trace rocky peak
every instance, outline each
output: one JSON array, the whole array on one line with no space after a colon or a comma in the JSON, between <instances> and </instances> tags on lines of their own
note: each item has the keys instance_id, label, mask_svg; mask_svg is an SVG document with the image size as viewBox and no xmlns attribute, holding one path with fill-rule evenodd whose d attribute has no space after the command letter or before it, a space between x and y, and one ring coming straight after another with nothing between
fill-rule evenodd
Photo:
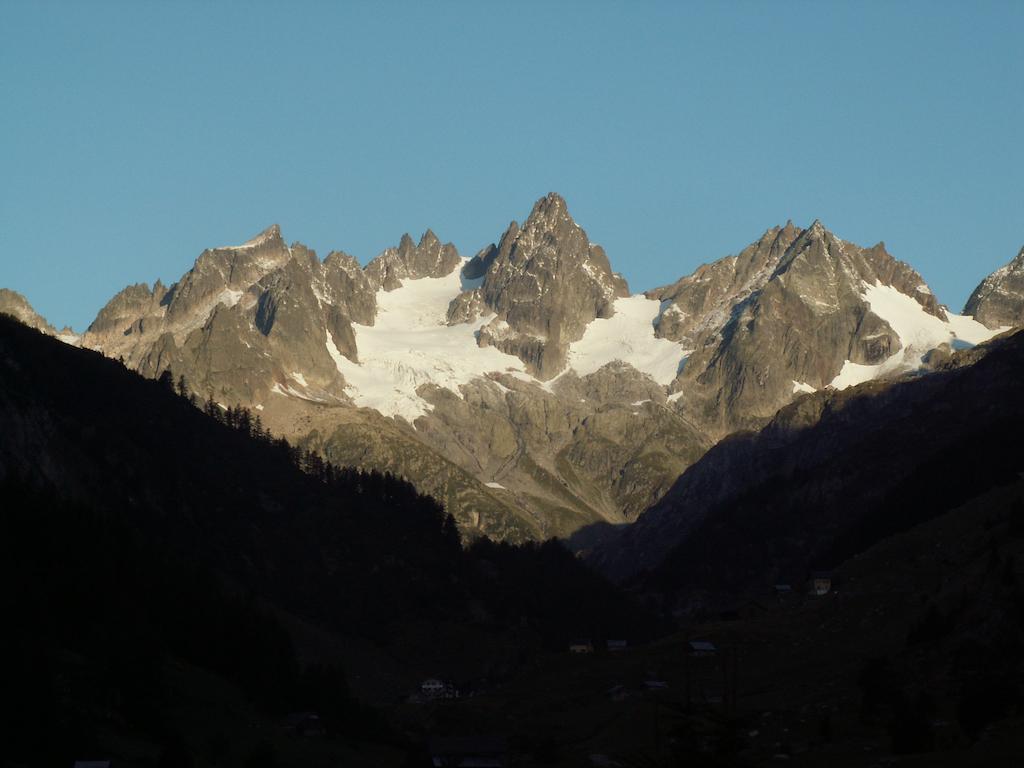
<instances>
[{"instance_id":1,"label":"rocky peak","mask_svg":"<svg viewBox=\"0 0 1024 768\"><path fill-rule=\"evenodd\" d=\"M945 312L921 276L910 265L896 259L888 253L883 242L868 248L863 248L842 240L817 220L798 236L779 263L773 278L788 279L796 283L793 287L804 289L809 297L826 292L833 301L839 301L839 293L850 292L858 296L862 293L864 284L889 286L914 299L928 312L942 320L946 319ZM824 296L815 296L820 302Z\"/></svg>"},{"instance_id":2,"label":"rocky peak","mask_svg":"<svg viewBox=\"0 0 1024 768\"><path fill-rule=\"evenodd\" d=\"M376 295L377 287L353 256L339 251L332 251L323 262L322 277L324 286L322 292L327 303L338 309L339 313L353 322L363 325L373 325L376 313Z\"/></svg>"},{"instance_id":3,"label":"rocky peak","mask_svg":"<svg viewBox=\"0 0 1024 768\"><path fill-rule=\"evenodd\" d=\"M161 303L167 294L167 290L158 279L151 290L145 282L128 286L113 297L99 312L87 330L87 334L100 335L110 332L123 332L140 318L162 315Z\"/></svg>"},{"instance_id":4,"label":"rocky peak","mask_svg":"<svg viewBox=\"0 0 1024 768\"><path fill-rule=\"evenodd\" d=\"M388 248L370 262L366 267L365 271L371 282L387 291L393 290L401 286L403 280L412 279L443 277L450 274L460 263L462 259L454 245L450 243L443 244L429 228L421 237L417 245L408 233L403 234L398 247Z\"/></svg>"},{"instance_id":5,"label":"rocky peak","mask_svg":"<svg viewBox=\"0 0 1024 768\"><path fill-rule=\"evenodd\" d=\"M628 295L628 287L622 277L613 273L603 249L591 243L583 229L573 220L563 198L552 192L536 202L522 228L513 221L497 245L484 249L468 264L464 276L473 280L483 274L483 282L480 287L457 298L449 309L449 322L463 322L479 312L489 310L497 316L478 335L481 346L492 345L521 358L532 371L543 378L550 378L564 369L568 345L581 337L588 323L597 317L608 318L614 313L614 299Z\"/></svg>"},{"instance_id":6,"label":"rocky peak","mask_svg":"<svg viewBox=\"0 0 1024 768\"><path fill-rule=\"evenodd\" d=\"M499 251L498 247L492 243L479 251L474 257L467 262L462 271L462 277L468 280L476 280L482 278L490 267L497 255Z\"/></svg>"},{"instance_id":7,"label":"rocky peak","mask_svg":"<svg viewBox=\"0 0 1024 768\"><path fill-rule=\"evenodd\" d=\"M6 288L0 288L0 313L11 315L24 324L50 335L56 335L56 330L36 311L22 294Z\"/></svg>"},{"instance_id":8,"label":"rocky peak","mask_svg":"<svg viewBox=\"0 0 1024 768\"><path fill-rule=\"evenodd\" d=\"M1024 246L1014 259L984 279L971 294L964 309L964 314L972 315L980 322L993 329L1009 326L1014 327L1024 325Z\"/></svg>"},{"instance_id":9,"label":"rocky peak","mask_svg":"<svg viewBox=\"0 0 1024 768\"><path fill-rule=\"evenodd\" d=\"M239 246L232 247L235 249L248 248L254 248L269 245L283 245L284 243L279 225L275 223L271 225L254 237Z\"/></svg>"},{"instance_id":10,"label":"rocky peak","mask_svg":"<svg viewBox=\"0 0 1024 768\"><path fill-rule=\"evenodd\" d=\"M815 219L810 226L798 232L797 236L786 250L776 269L777 274L786 271L795 261L801 257L812 260L833 259L840 256L844 243L823 225L819 219Z\"/></svg>"},{"instance_id":11,"label":"rocky peak","mask_svg":"<svg viewBox=\"0 0 1024 768\"><path fill-rule=\"evenodd\" d=\"M686 363L680 387L685 393L682 407L717 434L755 425L791 400L797 387L821 388L830 384L848 362L862 366L879 366L902 350L909 355L911 350L886 319L875 312L866 296L867 287L886 287L917 303L924 312L943 322L948 317L916 270L890 256L882 243L867 249L842 240L817 220L801 231L791 225L771 229L739 255L700 268L695 274L653 294L672 303L663 308L658 326L659 334L691 344L695 350Z\"/></svg>"},{"instance_id":12,"label":"rocky peak","mask_svg":"<svg viewBox=\"0 0 1024 768\"><path fill-rule=\"evenodd\" d=\"M181 321L191 316L198 315L205 317L226 292L243 292L267 274L285 265L292 257L291 251L282 238L279 226L274 224L240 246L220 247L204 251L196 261L194 266L171 291L167 305L167 319L172 323Z\"/></svg>"},{"instance_id":13,"label":"rocky peak","mask_svg":"<svg viewBox=\"0 0 1024 768\"><path fill-rule=\"evenodd\" d=\"M784 227L774 227L766 231L761 237L738 254L700 267L692 274L670 285L647 292L646 296L665 302L656 327L656 335L695 347L703 334L719 330L727 322L734 307L764 285L774 273L780 262L801 231L789 221Z\"/></svg>"},{"instance_id":14,"label":"rocky peak","mask_svg":"<svg viewBox=\"0 0 1024 768\"><path fill-rule=\"evenodd\" d=\"M563 227L575 230L580 229L569 213L566 202L563 197L554 192L550 192L535 203L524 226L524 230L532 230L551 231Z\"/></svg>"}]
</instances>

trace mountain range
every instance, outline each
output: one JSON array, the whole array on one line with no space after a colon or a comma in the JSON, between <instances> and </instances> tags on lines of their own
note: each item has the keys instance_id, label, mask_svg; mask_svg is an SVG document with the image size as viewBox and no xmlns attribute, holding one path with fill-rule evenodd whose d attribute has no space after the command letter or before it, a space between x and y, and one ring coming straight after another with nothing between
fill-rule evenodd
<instances>
[{"instance_id":1,"label":"mountain range","mask_svg":"<svg viewBox=\"0 0 1024 768\"><path fill-rule=\"evenodd\" d=\"M885 252L840 241L820 224L774 227L745 249L664 287L634 296L554 195L468 260L430 233L388 250L364 268L342 253L319 258L272 227L244 245L205 251L180 282L130 287L111 300L84 334L57 330L14 292L0 291L0 322L0 564L8 622L0 681L16 702L9 755L15 765L68 764L89 753L127 765L437 765L437 738L506 733L508 764L848 765L899 759L909 765L1015 765L1024 697L1024 470L1018 446L1024 423L1018 382L1024 374L1023 254L981 283L961 316L942 306L913 269ZM437 678L472 696L423 701L420 686ZM316 714L320 736L289 730L293 714ZM824 570L825 594L802 590L809 574ZM567 543L509 543L557 532Z\"/></svg>"},{"instance_id":2,"label":"mountain range","mask_svg":"<svg viewBox=\"0 0 1024 768\"><path fill-rule=\"evenodd\" d=\"M627 524L661 501L683 473L729 433L764 427L778 410L804 395L941 368L952 355L1024 322L1024 251L977 287L961 316L942 306L915 269L891 256L882 243L866 248L844 241L816 221L802 229L791 222L770 229L737 254L706 264L672 284L633 295L604 252L573 219L563 198L551 193L537 202L523 223L512 222L496 242L467 259L429 230L417 241L407 235L364 266L339 250L322 259L300 243L287 244L276 224L242 245L206 249L177 283L129 286L110 299L84 333L57 332L13 291L0 292L0 309L70 343L94 349L153 379L168 371L202 399L252 409L273 432L338 464L392 472L444 503L465 536L517 541L569 535L595 523Z\"/></svg>"}]
</instances>

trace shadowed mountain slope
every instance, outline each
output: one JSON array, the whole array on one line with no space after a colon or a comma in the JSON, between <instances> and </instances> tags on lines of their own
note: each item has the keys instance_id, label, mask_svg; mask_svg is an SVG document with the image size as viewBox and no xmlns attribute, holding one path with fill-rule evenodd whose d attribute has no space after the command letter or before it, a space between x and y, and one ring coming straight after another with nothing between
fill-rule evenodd
<instances>
[{"instance_id":1,"label":"shadowed mountain slope","mask_svg":"<svg viewBox=\"0 0 1024 768\"><path fill-rule=\"evenodd\" d=\"M734 434L711 449L677 481L672 490L634 525L609 538L592 554L593 562L620 578L649 569L648 584L680 593L738 593L776 583L801 582L811 568L830 568L880 539L925 520L990 487L1014 478L1024 467L1018 447L1024 428L1024 408L1019 383L1024 377L1024 334L1018 333L957 354L937 373L893 383L872 382L849 390L813 393L784 408L760 432Z\"/></svg>"}]
</instances>

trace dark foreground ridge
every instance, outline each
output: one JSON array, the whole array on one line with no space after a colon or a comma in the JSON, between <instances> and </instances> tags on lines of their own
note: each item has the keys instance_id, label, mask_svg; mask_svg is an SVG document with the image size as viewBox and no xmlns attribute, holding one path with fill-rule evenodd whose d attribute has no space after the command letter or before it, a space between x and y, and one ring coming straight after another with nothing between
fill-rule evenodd
<instances>
[{"instance_id":1,"label":"dark foreground ridge","mask_svg":"<svg viewBox=\"0 0 1024 768\"><path fill-rule=\"evenodd\" d=\"M266 434L256 416L238 409L212 419L175 391L170 381L148 381L94 352L72 348L0 315L0 582L3 587L3 690L17 705L4 759L14 765L65 765L88 756L114 755L116 765L272 765L401 764L405 753L427 737L419 726L400 730L386 712L429 676L440 676L464 689L494 686L576 635L653 634L659 626L556 544L515 547L482 541L465 550L450 517L406 482L381 474L339 470ZM313 711L327 736L313 740L295 739L288 716Z\"/></svg>"},{"instance_id":2,"label":"dark foreground ridge","mask_svg":"<svg viewBox=\"0 0 1024 768\"><path fill-rule=\"evenodd\" d=\"M758 766L781 760L800 766L986 766L1015 764L1024 724L1024 486L1017 443L1021 425L1015 387L1024 371L1024 341L1014 336L963 354L944 371L906 382L801 398L758 435L736 436L708 454L746 446L735 464L705 465L704 483L723 492L658 568L629 585L644 612L555 544L514 547L481 541L466 549L440 506L391 476L335 468L266 434L255 413L208 404L207 416L167 381L148 381L93 353L68 347L0 316L0 581L4 585L3 690L14 703L4 761L15 766L71 765L75 759L110 758L115 766L425 766L470 760L505 766Z\"/></svg>"}]
</instances>

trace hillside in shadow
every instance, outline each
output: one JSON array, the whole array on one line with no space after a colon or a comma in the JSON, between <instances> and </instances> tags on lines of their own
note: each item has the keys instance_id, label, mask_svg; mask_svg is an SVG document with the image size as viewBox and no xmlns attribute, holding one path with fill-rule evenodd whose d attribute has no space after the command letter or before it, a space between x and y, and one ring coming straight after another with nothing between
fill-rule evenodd
<instances>
[{"instance_id":1,"label":"hillside in shadow","mask_svg":"<svg viewBox=\"0 0 1024 768\"><path fill-rule=\"evenodd\" d=\"M344 650L334 655L310 652L308 638L345 638L340 647L365 646L403 672L406 691L429 672L468 681L501 681L539 654L581 634L607 634L629 625L639 637L657 632L660 626L556 544L511 547L482 542L465 549L450 518L438 504L395 477L335 468L267 434L254 413L209 407L203 412L168 380L148 381L93 352L72 348L0 315L0 539L5 625L5 692L25 705L7 750L15 765L61 764L84 754L118 753L131 765L156 765L169 750L207 764L240 765L263 742L234 723L251 717L266 725L257 732L274 735L290 711L317 710L345 744L377 743L402 753L408 741L365 705L396 695L376 675L387 663L353 670ZM192 723L190 701L203 695L223 714ZM301 749L296 757L286 745L277 749L287 764L319 764Z\"/></svg>"}]
</instances>

